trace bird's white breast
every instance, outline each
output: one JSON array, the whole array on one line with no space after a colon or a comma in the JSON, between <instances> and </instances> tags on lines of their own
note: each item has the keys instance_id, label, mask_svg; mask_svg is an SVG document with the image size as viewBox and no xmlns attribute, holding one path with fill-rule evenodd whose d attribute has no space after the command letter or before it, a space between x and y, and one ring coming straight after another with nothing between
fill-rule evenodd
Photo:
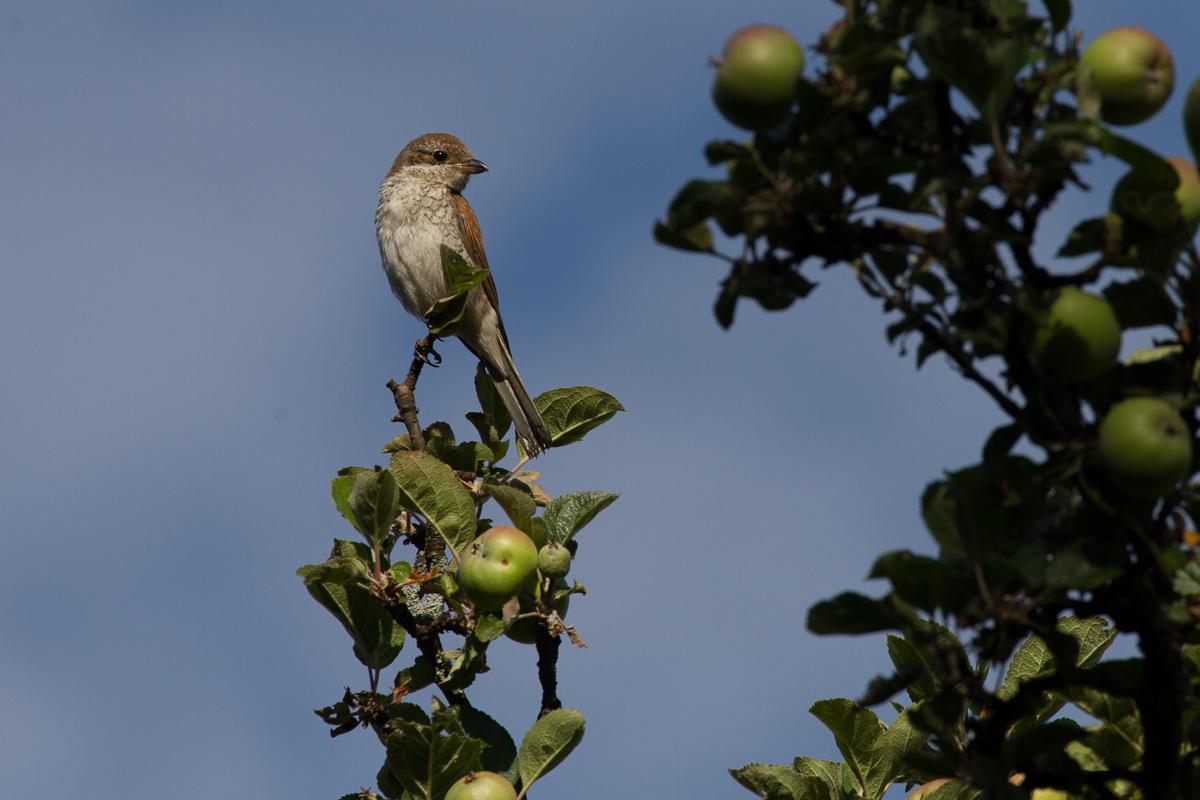
<instances>
[{"instance_id":1,"label":"bird's white breast","mask_svg":"<svg viewBox=\"0 0 1200 800\"><path fill-rule=\"evenodd\" d=\"M446 187L418 181L389 179L382 186L376 216L377 235L382 262L393 291L409 312L421 318L434 302L448 294L441 258L441 246L446 245L459 252L463 250L454 207Z\"/></svg>"}]
</instances>

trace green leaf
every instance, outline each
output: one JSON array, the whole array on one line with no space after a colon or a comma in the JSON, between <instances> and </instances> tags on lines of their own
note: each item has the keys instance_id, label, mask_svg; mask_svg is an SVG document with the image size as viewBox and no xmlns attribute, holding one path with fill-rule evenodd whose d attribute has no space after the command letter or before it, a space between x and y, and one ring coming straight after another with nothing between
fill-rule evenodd
<instances>
[{"instance_id":1,"label":"green leaf","mask_svg":"<svg viewBox=\"0 0 1200 800\"><path fill-rule=\"evenodd\" d=\"M479 442L470 441L458 443L449 438L443 437L435 437L427 440L425 452L441 461L454 470L466 472L474 472L478 470L480 464L487 462L493 462L495 458L493 451L486 445Z\"/></svg>"},{"instance_id":2,"label":"green leaf","mask_svg":"<svg viewBox=\"0 0 1200 800\"><path fill-rule=\"evenodd\" d=\"M1133 724L1122 728L1123 734L1129 737L1131 746L1141 749L1142 742L1138 709L1134 700L1083 687L1073 687L1067 692L1063 693L1063 697L1086 713L1102 722L1124 727L1128 722Z\"/></svg>"},{"instance_id":3,"label":"green leaf","mask_svg":"<svg viewBox=\"0 0 1200 800\"><path fill-rule=\"evenodd\" d=\"M988 0L989 8L993 15L1005 22L1017 21L1025 18L1028 12L1025 2L1022 0Z\"/></svg>"},{"instance_id":4,"label":"green leaf","mask_svg":"<svg viewBox=\"0 0 1200 800\"><path fill-rule=\"evenodd\" d=\"M411 439L407 432L394 437L385 444L380 451L385 454L390 454L404 450L413 450Z\"/></svg>"},{"instance_id":5,"label":"green leaf","mask_svg":"<svg viewBox=\"0 0 1200 800\"><path fill-rule=\"evenodd\" d=\"M1095 590L1123 573L1119 567L1096 565L1089 560L1078 546L1065 548L1055 553L1053 559L1045 570L1044 581L1048 588L1064 589Z\"/></svg>"},{"instance_id":6,"label":"green leaf","mask_svg":"<svg viewBox=\"0 0 1200 800\"><path fill-rule=\"evenodd\" d=\"M750 150L746 145L739 142L728 140L712 140L706 144L704 151L705 159L710 166L715 166L728 161L750 156Z\"/></svg>"},{"instance_id":7,"label":"green leaf","mask_svg":"<svg viewBox=\"0 0 1200 800\"><path fill-rule=\"evenodd\" d=\"M1008 700L1015 696L1021 684L1052 670L1054 658L1049 648L1041 638L1034 636L1026 640L1013 655L1004 679L995 694L1003 700ZM1096 663L1107 648L1116 639L1116 631L1102 618L1067 618L1060 619L1056 627L1059 632L1070 635L1079 643L1077 666L1087 667Z\"/></svg>"},{"instance_id":8,"label":"green leaf","mask_svg":"<svg viewBox=\"0 0 1200 800\"><path fill-rule=\"evenodd\" d=\"M496 639L503 634L505 627L505 623L502 618L492 615L484 614L477 620L474 632L475 637L482 643L486 643Z\"/></svg>"},{"instance_id":9,"label":"green leaf","mask_svg":"<svg viewBox=\"0 0 1200 800\"><path fill-rule=\"evenodd\" d=\"M435 708L432 720L428 725L409 718L393 718L394 732L387 737L387 766L393 777L403 785L405 790L421 800L440 800L456 781L478 767L480 756L485 746L484 742L466 733L454 709Z\"/></svg>"},{"instance_id":10,"label":"green leaf","mask_svg":"<svg viewBox=\"0 0 1200 800\"><path fill-rule=\"evenodd\" d=\"M1129 698L1119 697L1094 690L1076 687L1061 695L1086 713L1099 720L1101 724L1090 729L1089 743L1094 756L1101 756L1107 765L1128 769L1139 763L1143 757L1145 736L1135 702ZM1078 750L1071 753L1078 760Z\"/></svg>"},{"instance_id":11,"label":"green leaf","mask_svg":"<svg viewBox=\"0 0 1200 800\"><path fill-rule=\"evenodd\" d=\"M1105 217L1096 217L1084 220L1076 225L1068 235L1066 242L1062 245L1057 254L1060 257L1073 257L1095 252L1102 252L1105 248L1105 244L1109 235L1109 224Z\"/></svg>"},{"instance_id":12,"label":"green leaf","mask_svg":"<svg viewBox=\"0 0 1200 800\"><path fill-rule=\"evenodd\" d=\"M388 470L395 476L401 506L422 516L437 531L456 554L460 554L475 538L476 526L475 508L470 494L447 465L422 452L402 451L393 455Z\"/></svg>"},{"instance_id":13,"label":"green leaf","mask_svg":"<svg viewBox=\"0 0 1200 800\"><path fill-rule=\"evenodd\" d=\"M345 700L313 711L318 716L327 724L335 728L358 723L358 718L350 708L349 704Z\"/></svg>"},{"instance_id":14,"label":"green leaf","mask_svg":"<svg viewBox=\"0 0 1200 800\"><path fill-rule=\"evenodd\" d=\"M519 753L519 771L523 786L528 787L559 764L574 750L584 736L585 722L583 715L576 710L561 708L550 712L536 721L524 736Z\"/></svg>"},{"instance_id":15,"label":"green leaf","mask_svg":"<svg viewBox=\"0 0 1200 800\"><path fill-rule=\"evenodd\" d=\"M733 322L737 303L739 296L734 286L727 280L723 285L717 299L714 304L714 314L720 326L724 329L730 328Z\"/></svg>"},{"instance_id":16,"label":"green leaf","mask_svg":"<svg viewBox=\"0 0 1200 800\"><path fill-rule=\"evenodd\" d=\"M1151 277L1141 277L1124 283L1112 283L1104 288L1103 294L1112 306L1122 328L1136 328L1174 325L1178 311L1162 282Z\"/></svg>"},{"instance_id":17,"label":"green leaf","mask_svg":"<svg viewBox=\"0 0 1200 800\"><path fill-rule=\"evenodd\" d=\"M437 680L437 673L435 661L432 657L423 654L416 657L413 664L399 671L394 681L394 686L399 689L403 689L410 694L432 685Z\"/></svg>"},{"instance_id":18,"label":"green leaf","mask_svg":"<svg viewBox=\"0 0 1200 800\"><path fill-rule=\"evenodd\" d=\"M788 765L780 765L752 763L739 768L729 770L731 775L737 782L757 796L766 800L829 800L837 795L831 794L830 787L816 777L802 775Z\"/></svg>"},{"instance_id":19,"label":"green leaf","mask_svg":"<svg viewBox=\"0 0 1200 800\"><path fill-rule=\"evenodd\" d=\"M369 586L372 575L372 566L369 560L365 560L355 555L334 555L324 562L304 566L298 569L298 573L307 583L327 583L364 588Z\"/></svg>"},{"instance_id":20,"label":"green leaf","mask_svg":"<svg viewBox=\"0 0 1200 800\"><path fill-rule=\"evenodd\" d=\"M818 602L809 611L806 624L809 630L819 635L840 634L862 634L900 628L911 617L911 613L904 612L891 596L876 600L854 592L846 592L824 601Z\"/></svg>"},{"instance_id":21,"label":"green leaf","mask_svg":"<svg viewBox=\"0 0 1200 800\"><path fill-rule=\"evenodd\" d=\"M393 777L389 769L386 761L376 774L376 782L380 790L390 800L412 800L412 796L404 791L403 785Z\"/></svg>"},{"instance_id":22,"label":"green leaf","mask_svg":"<svg viewBox=\"0 0 1200 800\"><path fill-rule=\"evenodd\" d=\"M506 729L488 715L472 706L461 706L458 712L464 729L468 734L484 742L486 746L480 760L481 769L500 774L515 786L519 779L516 746Z\"/></svg>"},{"instance_id":23,"label":"green leaf","mask_svg":"<svg viewBox=\"0 0 1200 800\"><path fill-rule=\"evenodd\" d=\"M669 206L666 226L677 232L690 229L712 217L722 218L737 213L739 200L737 190L724 181L709 181L696 179L688 182L678 193Z\"/></svg>"},{"instance_id":24,"label":"green leaf","mask_svg":"<svg viewBox=\"0 0 1200 800\"><path fill-rule=\"evenodd\" d=\"M489 635L493 638L497 635L494 621L489 620L484 622L482 631L477 630L465 638L459 650L442 650L444 676L439 682L439 687L450 690L464 690L471 685L479 674L487 671L486 652L490 639L482 638ZM503 631L503 622L498 630Z\"/></svg>"},{"instance_id":25,"label":"green leaf","mask_svg":"<svg viewBox=\"0 0 1200 800\"><path fill-rule=\"evenodd\" d=\"M868 577L889 579L898 595L908 603L922 610L930 612L941 610L947 613L957 612L967 603L971 596L970 586L965 586L958 573L940 560L914 554L907 551L896 551L879 556Z\"/></svg>"},{"instance_id":26,"label":"green leaf","mask_svg":"<svg viewBox=\"0 0 1200 800\"><path fill-rule=\"evenodd\" d=\"M887 640L888 653L898 674L908 677L907 690L913 702L934 697L941 689L942 683L940 669L936 669L928 656L914 644L906 639L893 635L888 635Z\"/></svg>"},{"instance_id":27,"label":"green leaf","mask_svg":"<svg viewBox=\"0 0 1200 800\"><path fill-rule=\"evenodd\" d=\"M1072 14L1070 0L1043 0L1050 18L1053 31L1056 33L1060 32L1065 28L1069 21Z\"/></svg>"},{"instance_id":28,"label":"green leaf","mask_svg":"<svg viewBox=\"0 0 1200 800\"><path fill-rule=\"evenodd\" d=\"M451 334L455 329L463 316L470 290L484 282L489 274L488 270L477 267L467 261L458 252L445 245L441 245L441 253L443 270L450 294L439 299L423 314L431 334L435 336L443 336Z\"/></svg>"},{"instance_id":29,"label":"green leaf","mask_svg":"<svg viewBox=\"0 0 1200 800\"><path fill-rule=\"evenodd\" d=\"M531 528L531 519L536 511L536 502L530 490L521 482L502 483L488 479L484 485L485 490L505 512L514 526L528 534Z\"/></svg>"},{"instance_id":30,"label":"green leaf","mask_svg":"<svg viewBox=\"0 0 1200 800\"><path fill-rule=\"evenodd\" d=\"M335 504L342 516L372 544L376 545L386 537L398 512L397 486L394 477L387 471L355 471L335 478L331 485L331 493Z\"/></svg>"},{"instance_id":31,"label":"green leaf","mask_svg":"<svg viewBox=\"0 0 1200 800\"><path fill-rule=\"evenodd\" d=\"M848 787L852 778L846 765L842 763L812 757L803 756L793 759L792 768L803 777L814 778L822 782L828 789L830 798L836 799L842 796L844 787Z\"/></svg>"},{"instance_id":32,"label":"green leaf","mask_svg":"<svg viewBox=\"0 0 1200 800\"><path fill-rule=\"evenodd\" d=\"M1172 189L1178 185L1178 176L1173 167L1155 152L1132 140L1124 138L1098 123L1087 120L1073 120L1048 123L1045 128L1043 140L1047 144L1062 139L1090 145L1125 162L1140 174L1140 179L1145 181L1146 185Z\"/></svg>"},{"instance_id":33,"label":"green leaf","mask_svg":"<svg viewBox=\"0 0 1200 800\"><path fill-rule=\"evenodd\" d=\"M987 119L997 119L1011 97L1018 73L1028 60L1028 50L1023 40L999 29L985 30L975 26L962 14L948 7L934 5L927 8L916 23L914 41L917 50L934 75L959 88Z\"/></svg>"},{"instance_id":34,"label":"green leaf","mask_svg":"<svg viewBox=\"0 0 1200 800\"><path fill-rule=\"evenodd\" d=\"M357 585L371 553L358 550L362 546L345 540L335 540L333 553L330 560L323 564L307 565L297 570L309 594L338 620L351 637L355 656L366 666L373 669L381 669L389 665L400 654L406 634L384 606L366 590ZM363 564L361 568L347 570L342 566L356 560Z\"/></svg>"},{"instance_id":35,"label":"green leaf","mask_svg":"<svg viewBox=\"0 0 1200 800\"><path fill-rule=\"evenodd\" d=\"M662 245L689 252L714 252L714 239L712 230L706 222L700 222L681 229L672 227L662 222L656 222L653 231L655 241Z\"/></svg>"},{"instance_id":36,"label":"green leaf","mask_svg":"<svg viewBox=\"0 0 1200 800\"><path fill-rule=\"evenodd\" d=\"M1186 597L1192 597L1200 594L1200 561L1192 560L1186 563L1176 571L1173 580L1173 588L1179 594Z\"/></svg>"},{"instance_id":37,"label":"green leaf","mask_svg":"<svg viewBox=\"0 0 1200 800\"><path fill-rule=\"evenodd\" d=\"M1057 719L1047 724L1019 725L1009 732L1005 746L1016 764L1029 763L1037 759L1042 760L1048 757L1066 765L1065 752L1068 744L1082 740L1088 733L1073 720L1067 719Z\"/></svg>"},{"instance_id":38,"label":"green leaf","mask_svg":"<svg viewBox=\"0 0 1200 800\"><path fill-rule=\"evenodd\" d=\"M925 745L928 735L915 727L907 710L900 712L887 728L884 736L876 748L870 768L871 780L879 787L877 798L882 797L892 783L901 779L906 773L908 756L919 750Z\"/></svg>"},{"instance_id":39,"label":"green leaf","mask_svg":"<svg viewBox=\"0 0 1200 800\"><path fill-rule=\"evenodd\" d=\"M929 484L922 497L922 514L927 527L941 548L943 558L983 560L985 555L1005 548L1024 526L1024 516L1029 509L1013 500L1032 502L1037 495L1032 486L1022 495L1022 484L1030 482L1028 460L1015 456L1003 458L995 458L986 466L974 466L948 474L944 480Z\"/></svg>"},{"instance_id":40,"label":"green leaf","mask_svg":"<svg viewBox=\"0 0 1200 800\"><path fill-rule=\"evenodd\" d=\"M854 776L860 791L867 800L879 800L890 781L882 782L885 775L891 771L890 767L879 760L879 755L887 749L887 729L874 713L847 699L831 699L815 702L809 710L833 733L837 747Z\"/></svg>"},{"instance_id":41,"label":"green leaf","mask_svg":"<svg viewBox=\"0 0 1200 800\"><path fill-rule=\"evenodd\" d=\"M1078 642L1079 648L1076 666L1083 668L1093 667L1116 638L1118 632L1106 619L1098 617L1085 618L1067 617L1059 620L1056 627L1059 632L1069 634Z\"/></svg>"},{"instance_id":42,"label":"green leaf","mask_svg":"<svg viewBox=\"0 0 1200 800\"><path fill-rule=\"evenodd\" d=\"M590 431L612 418L618 412L626 410L614 396L595 388L586 386L576 386L550 390L537 396L534 400L536 406L552 435L553 446L559 447L579 441Z\"/></svg>"},{"instance_id":43,"label":"green leaf","mask_svg":"<svg viewBox=\"0 0 1200 800\"><path fill-rule=\"evenodd\" d=\"M620 495L604 492L590 491L566 494L552 500L548 505L544 517L549 541L564 544L569 541L601 512L615 501Z\"/></svg>"},{"instance_id":44,"label":"green leaf","mask_svg":"<svg viewBox=\"0 0 1200 800\"><path fill-rule=\"evenodd\" d=\"M1004 457L1010 452L1023 433L1023 429L1017 422L996 428L989 436L983 449L982 456L985 465L991 464Z\"/></svg>"}]
</instances>

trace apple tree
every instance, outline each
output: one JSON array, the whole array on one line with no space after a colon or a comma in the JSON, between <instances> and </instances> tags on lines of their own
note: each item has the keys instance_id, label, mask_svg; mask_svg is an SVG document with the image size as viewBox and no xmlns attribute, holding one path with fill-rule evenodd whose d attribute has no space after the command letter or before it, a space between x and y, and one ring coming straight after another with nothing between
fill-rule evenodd
<instances>
[{"instance_id":1,"label":"apple tree","mask_svg":"<svg viewBox=\"0 0 1200 800\"><path fill-rule=\"evenodd\" d=\"M817 270L848 269L887 316L886 337L921 364L941 358L994 402L1006 420L981 442L979 460L933 477L918 504L934 553L886 552L868 573L888 586L879 597L849 591L811 607L806 624L816 634L885 633L891 668L856 699L819 700L809 710L830 729L843 761L798 756L791 764L752 764L733 770L733 778L760 797L774 800L880 798L891 785L917 786L921 797L1200 797L1200 485L1193 484L1200 380L1200 260L1193 239L1200 214L1200 179L1190 161L1153 152L1122 128L1158 113L1176 81L1171 55L1154 34L1130 26L1089 39L1071 27L1070 0L840 0L844 17L815 43L807 70L794 43L778 28L757 25L734 34L717 66L713 100L731 122L754 132L751 139L708 142L703 154L720 174L683 185L654 231L659 243L721 259L729 265L714 306L718 323L729 328L744 298L776 311L813 294ZM1063 231L1045 225L1045 215L1069 191L1112 191L1108 212ZM1114 187L1089 187L1080 170L1097 159L1116 159L1128 174ZM1181 145L1200 157L1200 81L1188 93ZM1134 658L1104 657L1118 635L1137 645ZM1151 346L1117 359L1132 330ZM890 703L886 724L870 707Z\"/></svg>"},{"instance_id":2,"label":"apple tree","mask_svg":"<svg viewBox=\"0 0 1200 800\"><path fill-rule=\"evenodd\" d=\"M384 749L383 764L372 780L381 796L395 800L516 800L527 797L530 786L568 756L583 737L585 721L581 712L563 707L557 685L558 654L562 638L582 647L583 636L564 621L570 597L587 593L583 583L564 580L580 548L576 537L618 496L603 491L578 491L551 497L508 436L513 423L495 386L481 365L474 378L474 394L479 408L465 413L475 438L461 441L447 421L420 424L414 391L424 367L440 360L433 347L438 337L451 334L465 307L466 294L487 276L447 250L443 261L454 295L440 299L427 317L432 333L420 342L405 381L387 383L406 431L384 445L385 465L342 468L331 483L332 501L352 531L352 538L335 538L328 559L297 570L309 594L336 619L351 639L353 656L365 670L365 683L316 711L334 738L362 729L372 732ZM534 647L541 699L520 742L469 698L478 678L488 670L487 655L491 647ZM589 386L549 390L533 399L558 447L574 443L624 409L613 396ZM342 798L378 799L375 789L363 789ZM493 522L500 513L512 524Z\"/></svg>"}]
</instances>

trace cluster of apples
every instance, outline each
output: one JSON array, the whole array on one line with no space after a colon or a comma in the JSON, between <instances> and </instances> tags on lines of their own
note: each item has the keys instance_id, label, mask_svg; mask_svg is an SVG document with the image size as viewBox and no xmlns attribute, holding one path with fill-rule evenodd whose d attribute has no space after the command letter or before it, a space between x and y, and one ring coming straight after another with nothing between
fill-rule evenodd
<instances>
[{"instance_id":1,"label":"cluster of apples","mask_svg":"<svg viewBox=\"0 0 1200 800\"><path fill-rule=\"evenodd\" d=\"M1090 86L1100 98L1100 118L1113 125L1131 125L1147 121L1162 108L1174 88L1175 78L1174 61L1167 46L1152 33L1136 26L1124 26L1109 31L1096 38L1086 49L1080 59L1077 79L1080 84ZM1175 168L1180 182L1175 194L1181 217L1188 226L1194 228L1200 223L1200 174L1189 159L1174 156L1166 159ZM1136 173L1129 173L1118 183L1113 195L1113 208L1126 215L1153 225L1156 210L1139 202L1144 190ZM1193 153L1200 153L1200 80L1191 87L1184 109L1184 129Z\"/></svg>"},{"instance_id":2,"label":"cluster of apples","mask_svg":"<svg viewBox=\"0 0 1200 800\"><path fill-rule=\"evenodd\" d=\"M565 577L569 572L572 555L567 547L551 542L539 548L529 535L514 527L500 525L488 529L474 540L463 554L458 572L458 582L463 591L480 612L497 612L516 597L520 615L534 610L538 575L551 579L552 590L565 586ZM513 786L504 776L488 771L477 771L464 776L449 789L445 800L516 800L517 794ZM537 634L536 619L524 619L513 622L505 632L510 639L526 644L534 643ZM570 598L564 597L553 606L559 617L565 616Z\"/></svg>"},{"instance_id":3,"label":"cluster of apples","mask_svg":"<svg viewBox=\"0 0 1200 800\"><path fill-rule=\"evenodd\" d=\"M1159 397L1139 396L1124 399L1111 406L1101 422L1099 430L1099 454L1101 462L1114 483L1135 496L1154 497L1166 493L1191 473L1192 439L1188 427L1172 405ZM1114 364L1121 344L1121 328L1111 305L1103 298L1076 288L1061 289L1033 331L1032 352L1035 362L1050 376L1072 382L1085 382L1102 377ZM1151 357L1163 357L1170 353L1150 353Z\"/></svg>"},{"instance_id":4,"label":"cluster of apples","mask_svg":"<svg viewBox=\"0 0 1200 800\"><path fill-rule=\"evenodd\" d=\"M1193 453L1191 432L1172 404L1158 397L1140 396L1117 401L1107 412L1099 426L1099 458L1112 480L1131 494L1151 498L1168 492L1191 473ZM1098 94L1100 119L1114 125L1134 125L1148 120L1162 108L1174 88L1174 63L1168 47L1153 33L1132 25L1107 31L1092 42L1080 57L1077 80ZM1073 288L1061 290L1040 322L1033 341L1033 357L1048 373L1070 381L1089 381L1100 377L1112 367L1120 347L1121 330L1112 308L1103 298ZM1180 178L1175 197L1181 219L1193 231L1200 222L1200 176L1192 162L1178 156L1167 159ZM1130 171L1114 187L1111 208L1130 218L1153 226L1156 209L1144 201L1148 194L1138 173ZM1200 152L1200 80L1190 90L1184 113L1185 132L1193 150ZM1136 353L1132 360L1169 356L1171 352Z\"/></svg>"},{"instance_id":5,"label":"cluster of apples","mask_svg":"<svg viewBox=\"0 0 1200 800\"><path fill-rule=\"evenodd\" d=\"M553 541L540 547L524 532L512 526L493 526L475 539L463 554L458 574L459 585L478 610L485 612L498 612L515 596L519 604L519 615L534 611L538 574L551 580L551 589L565 588L565 578L570 569L572 554L568 548ZM529 644L535 641L537 631L535 619L522 619L512 623L505 632L508 637L521 643ZM564 597L553 606L560 618L566 615L570 597Z\"/></svg>"},{"instance_id":6,"label":"cluster of apples","mask_svg":"<svg viewBox=\"0 0 1200 800\"><path fill-rule=\"evenodd\" d=\"M712 88L713 103L732 124L753 131L768 131L781 125L791 114L804 63L804 50L786 30L772 25L751 25L734 32L725 45ZM1099 457L1113 481L1136 496L1155 496L1167 492L1191 473L1192 441L1188 428L1174 408L1161 398L1133 397L1114 404L1099 425ZM1077 78L1080 89L1098 95L1100 119L1112 125L1133 125L1147 120L1160 110L1172 92L1175 78L1174 62L1168 49L1158 37L1144 29L1128 26L1107 31L1088 46L1079 61ZM1113 309L1104 298L1072 287L1057 293L1032 335L1033 360L1050 376L1073 383L1098 379L1113 366L1120 348L1121 329ZM1182 220L1194 230L1200 222L1200 174L1187 158L1167 158L1180 177L1175 196ZM1112 197L1113 210L1152 225L1157 211L1143 200L1152 195L1135 172L1119 180ZM1185 132L1193 152L1200 153L1200 79L1190 90L1184 110Z\"/></svg>"}]
</instances>

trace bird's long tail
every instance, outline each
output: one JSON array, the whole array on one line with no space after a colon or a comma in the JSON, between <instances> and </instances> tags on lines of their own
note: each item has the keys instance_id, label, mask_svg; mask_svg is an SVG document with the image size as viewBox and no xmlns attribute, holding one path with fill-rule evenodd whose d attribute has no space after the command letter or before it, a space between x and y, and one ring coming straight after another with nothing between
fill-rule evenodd
<instances>
[{"instance_id":1,"label":"bird's long tail","mask_svg":"<svg viewBox=\"0 0 1200 800\"><path fill-rule=\"evenodd\" d=\"M485 363L500 396L513 421L516 432L526 453L534 457L552 445L551 434L525 387L506 344L502 340L495 353L497 364Z\"/></svg>"}]
</instances>

